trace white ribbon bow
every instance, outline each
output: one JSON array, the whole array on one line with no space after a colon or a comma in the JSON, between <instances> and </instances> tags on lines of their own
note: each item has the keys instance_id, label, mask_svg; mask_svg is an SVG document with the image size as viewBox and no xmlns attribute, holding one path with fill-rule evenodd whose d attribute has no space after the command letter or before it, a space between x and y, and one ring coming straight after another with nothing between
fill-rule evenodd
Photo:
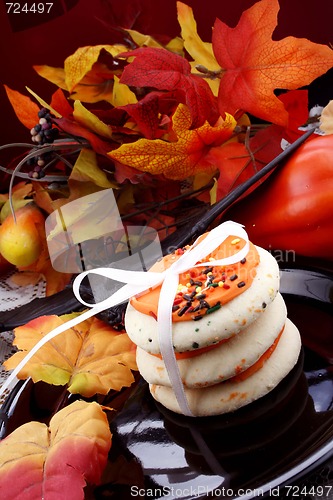
<instances>
[{"instance_id":1,"label":"white ribbon bow","mask_svg":"<svg viewBox=\"0 0 333 500\"><path fill-rule=\"evenodd\" d=\"M242 249L233 255L214 261L214 266L224 266L238 262L246 256L249 250L249 242L247 234L241 225L230 220L221 224L209 232L206 237L199 242L199 237L190 248L186 251L167 269L162 272L131 271L113 268L98 268L80 273L73 282L73 291L77 299L84 305L90 308L79 316L70 320L54 329L42 338L16 367L0 390L0 396L4 393L19 372L38 350L50 340L58 335L95 315L154 287L162 284L159 298L157 318L158 335L161 354L164 362L176 397L182 413L188 416L194 416L189 408L174 351L172 339L172 307L179 283L179 275L194 267L211 266L212 262L201 261L215 250L224 241L230 236L241 237L246 243ZM90 274L96 274L126 284L108 298L92 305L84 301L80 294L80 286L83 279Z\"/></svg>"}]
</instances>

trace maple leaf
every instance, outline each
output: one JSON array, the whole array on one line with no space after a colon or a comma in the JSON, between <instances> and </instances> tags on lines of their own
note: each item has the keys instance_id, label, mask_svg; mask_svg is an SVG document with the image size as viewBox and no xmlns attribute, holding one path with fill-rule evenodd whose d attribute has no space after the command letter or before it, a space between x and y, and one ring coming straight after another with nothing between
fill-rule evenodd
<instances>
[{"instance_id":1,"label":"maple leaf","mask_svg":"<svg viewBox=\"0 0 333 500\"><path fill-rule=\"evenodd\" d=\"M37 119L37 115L40 109L37 104L33 102L30 98L21 94L21 93L10 88L6 85L4 85L5 90L8 98L12 106L17 117L22 124L26 127L30 129L36 125Z\"/></svg>"},{"instance_id":2,"label":"maple leaf","mask_svg":"<svg viewBox=\"0 0 333 500\"><path fill-rule=\"evenodd\" d=\"M74 103L74 108L73 115L76 122L85 127L96 134L107 139L112 139L112 129L106 124L102 121L93 113L83 106L80 101L76 100Z\"/></svg>"},{"instance_id":3,"label":"maple leaf","mask_svg":"<svg viewBox=\"0 0 333 500\"><path fill-rule=\"evenodd\" d=\"M52 93L50 106L58 112L61 116L66 117L71 117L73 113L73 109L71 105L70 105L61 88L59 88L53 94Z\"/></svg>"},{"instance_id":4,"label":"maple leaf","mask_svg":"<svg viewBox=\"0 0 333 500\"><path fill-rule=\"evenodd\" d=\"M282 139L292 143L304 133L299 130L300 125L304 124L308 117L308 94L306 90L294 90L278 96L282 103L283 102L288 114L289 119L287 128L274 124L268 126L256 132L253 137L244 139L246 143L238 142L230 142L217 148L212 148L206 158L217 166L220 173L217 183L217 200L221 199L235 187L248 179L282 152ZM247 195L255 189L259 184L263 183L267 176L266 176L245 193Z\"/></svg>"},{"instance_id":5,"label":"maple leaf","mask_svg":"<svg viewBox=\"0 0 333 500\"><path fill-rule=\"evenodd\" d=\"M110 143L108 142L97 134L87 128L86 129L86 125L82 125L78 123L73 119L64 117L60 118L53 119L53 121L61 130L70 135L83 138L87 140L96 153L98 153L105 156L110 149Z\"/></svg>"},{"instance_id":6,"label":"maple leaf","mask_svg":"<svg viewBox=\"0 0 333 500\"><path fill-rule=\"evenodd\" d=\"M120 83L120 79L114 74L114 80L112 98L112 102L113 106L118 107L124 106L129 104L133 104L137 102L137 99L134 93L130 90L128 86Z\"/></svg>"},{"instance_id":7,"label":"maple leaf","mask_svg":"<svg viewBox=\"0 0 333 500\"><path fill-rule=\"evenodd\" d=\"M157 139L155 140L141 139L134 143L126 144L109 153L110 157L118 161L142 171L151 173L155 175L162 174L168 179L181 180L193 175L198 172L203 171L212 170L212 165L205 161L205 157L210 149L210 148L221 144L231 137L234 128L236 123L232 116L227 115L226 120L219 125L213 127L206 121L201 127L194 129L190 129L191 123L191 118L190 113L187 107L181 104L177 108L173 118L173 130L177 138L176 142L169 142Z\"/></svg>"},{"instance_id":8,"label":"maple leaf","mask_svg":"<svg viewBox=\"0 0 333 500\"><path fill-rule=\"evenodd\" d=\"M173 52L180 54L183 52L183 48L184 44L182 39L180 37L176 37L172 39L166 44L161 43L152 36L143 34L135 30L131 29L124 29L125 32L128 33L134 42L139 48L144 46L149 47L154 47L165 48Z\"/></svg>"},{"instance_id":9,"label":"maple leaf","mask_svg":"<svg viewBox=\"0 0 333 500\"><path fill-rule=\"evenodd\" d=\"M155 91L149 93L143 98L137 102L137 103L119 107L128 113L135 122L138 127L146 139L154 139L162 137L165 133L164 129L160 128L161 120L161 115L168 114L173 112L177 102L175 97L175 93L169 92L166 93Z\"/></svg>"},{"instance_id":10,"label":"maple leaf","mask_svg":"<svg viewBox=\"0 0 333 500\"><path fill-rule=\"evenodd\" d=\"M118 44L114 45L103 45L80 47L71 55L66 58L64 64L64 68L57 68L45 65L34 66L35 71L42 77L55 84L62 89L68 91L71 99L78 100L88 103L95 103L104 100L113 104L113 94L114 74L118 73L119 69L110 69L107 64L99 61L102 52L105 51L112 61L115 56L127 49L125 45Z\"/></svg>"},{"instance_id":11,"label":"maple leaf","mask_svg":"<svg viewBox=\"0 0 333 500\"><path fill-rule=\"evenodd\" d=\"M61 114L59 113L53 108L42 98L29 88L27 86L26 88L31 95L33 95L33 96L41 106L46 108L47 109L55 116L59 118L61 117Z\"/></svg>"},{"instance_id":12,"label":"maple leaf","mask_svg":"<svg viewBox=\"0 0 333 500\"><path fill-rule=\"evenodd\" d=\"M67 385L69 392L76 394L78 393L85 397L90 397L96 394L107 394L111 389L116 390L130 386L134 380L131 370L136 370L135 351L132 343L127 334L117 332L110 326L98 319L92 318L64 332L51 340L39 349L32 359L28 361L19 373L17 378L24 379L31 377L34 382L41 381L55 385ZM5 368L9 370L15 368L28 352L45 334L63 323L72 316L59 317L54 315L39 317L22 326L15 329L15 345L21 350L15 354L4 363Z\"/></svg>"},{"instance_id":13,"label":"maple leaf","mask_svg":"<svg viewBox=\"0 0 333 500\"><path fill-rule=\"evenodd\" d=\"M333 51L327 46L314 43L306 39L299 39L289 36L277 41L272 41L272 35L277 23L277 16L279 9L278 0L260 0L242 14L238 24L235 28L231 28L218 19L215 21L212 40L214 53L217 61L223 69L219 90L218 101L220 113L228 112L234 115L237 110L246 111L262 119L284 126L288 123L288 115L282 103L274 94L274 89L296 89L309 84L316 78L324 73L333 66Z\"/></svg>"},{"instance_id":14,"label":"maple leaf","mask_svg":"<svg viewBox=\"0 0 333 500\"><path fill-rule=\"evenodd\" d=\"M192 67L201 66L208 69L207 70L219 73L221 69L214 56L212 45L211 43L203 42L197 32L197 26L193 14L193 10L187 5L181 2L177 2L177 7L178 21L181 27L181 35L184 41L184 46L186 50L191 56L193 58ZM208 83L214 95L217 95L220 81L217 77L216 79L208 79Z\"/></svg>"},{"instance_id":15,"label":"maple leaf","mask_svg":"<svg viewBox=\"0 0 333 500\"><path fill-rule=\"evenodd\" d=\"M105 468L112 441L112 437L106 416L101 406L94 402L76 401L56 413L52 418L49 425L39 422L33 421L20 426L0 442L0 497L9 500L15 500L19 498L44 498L48 500L64 499L77 500L83 500L86 483L98 484Z\"/></svg>"},{"instance_id":16,"label":"maple leaf","mask_svg":"<svg viewBox=\"0 0 333 500\"><path fill-rule=\"evenodd\" d=\"M133 61L124 68L120 82L130 86L154 88L158 90L178 91L182 98L182 103L187 105L190 111L192 121L191 126L196 127L201 126L207 120L210 124L215 123L218 118L217 104L208 84L204 79L195 75L191 74L191 67L188 61L182 57L167 50L162 48L144 47L126 53L120 54L120 57L136 57Z\"/></svg>"}]
</instances>

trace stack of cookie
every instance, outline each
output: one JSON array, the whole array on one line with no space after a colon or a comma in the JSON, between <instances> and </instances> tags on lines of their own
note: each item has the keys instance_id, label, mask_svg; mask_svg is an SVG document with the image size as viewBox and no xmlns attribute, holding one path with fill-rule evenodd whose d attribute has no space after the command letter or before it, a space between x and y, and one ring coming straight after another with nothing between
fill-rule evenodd
<instances>
[{"instance_id":1,"label":"stack of cookie","mask_svg":"<svg viewBox=\"0 0 333 500\"><path fill-rule=\"evenodd\" d=\"M232 412L267 394L281 382L292 369L298 360L301 344L299 332L293 323L288 319L285 303L279 292L279 270L277 262L269 252L251 243L246 257L234 264L225 266L214 265L214 261L237 252L245 245L245 240L230 235L220 246L205 259L205 265L192 268L179 276L179 287L173 301L172 314L172 341L179 370L189 408L194 416L208 416ZM181 412L160 351L157 324L157 311L160 287L132 299L127 308L125 319L126 331L137 347L137 364L142 377L148 382L152 396L164 406L177 413ZM187 249L178 249L155 266L154 271L169 267Z\"/></svg>"}]
</instances>

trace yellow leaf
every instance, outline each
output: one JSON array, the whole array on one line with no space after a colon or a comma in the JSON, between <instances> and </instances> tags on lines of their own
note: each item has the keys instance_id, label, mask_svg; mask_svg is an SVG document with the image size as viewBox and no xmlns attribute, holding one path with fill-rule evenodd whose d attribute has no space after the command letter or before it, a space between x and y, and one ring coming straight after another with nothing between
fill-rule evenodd
<instances>
[{"instance_id":1,"label":"yellow leaf","mask_svg":"<svg viewBox=\"0 0 333 500\"><path fill-rule=\"evenodd\" d=\"M127 50L127 46L120 45L106 45L88 46L77 49L75 53L66 58L64 65L66 86L70 93L79 84L84 77L92 68L97 61L102 50L104 50L114 57Z\"/></svg>"},{"instance_id":2,"label":"yellow leaf","mask_svg":"<svg viewBox=\"0 0 333 500\"><path fill-rule=\"evenodd\" d=\"M90 130L101 136L109 139L112 138L112 131L110 127L103 122L95 115L82 105L81 101L74 101L74 108L73 115L76 121Z\"/></svg>"},{"instance_id":3,"label":"yellow leaf","mask_svg":"<svg viewBox=\"0 0 333 500\"><path fill-rule=\"evenodd\" d=\"M97 186L101 188L112 188L116 187L113 183L109 181L106 175L99 167L97 161L96 153L92 150L86 149L82 149L79 156L74 165L74 167L69 178L69 182L71 186L72 181L91 182Z\"/></svg>"},{"instance_id":4,"label":"yellow leaf","mask_svg":"<svg viewBox=\"0 0 333 500\"><path fill-rule=\"evenodd\" d=\"M214 183L210 191L209 190L210 197L210 201L211 205L215 204L218 200L217 199L217 193L218 183L216 178L214 178Z\"/></svg>"},{"instance_id":5,"label":"yellow leaf","mask_svg":"<svg viewBox=\"0 0 333 500\"><path fill-rule=\"evenodd\" d=\"M182 56L184 55L184 43L183 39L179 37L174 37L176 38L171 39L165 47L167 49L173 52Z\"/></svg>"},{"instance_id":6,"label":"yellow leaf","mask_svg":"<svg viewBox=\"0 0 333 500\"><path fill-rule=\"evenodd\" d=\"M130 29L126 29L123 31L125 31L130 35L132 39L135 43L137 45L140 47L144 46L151 47L163 47L160 43L155 40L152 36L143 34L135 30Z\"/></svg>"},{"instance_id":7,"label":"yellow leaf","mask_svg":"<svg viewBox=\"0 0 333 500\"><path fill-rule=\"evenodd\" d=\"M331 100L324 108L321 114L320 123L320 130L324 132L326 136L327 135L333 134L333 100Z\"/></svg>"},{"instance_id":8,"label":"yellow leaf","mask_svg":"<svg viewBox=\"0 0 333 500\"><path fill-rule=\"evenodd\" d=\"M114 76L114 81L112 97L112 103L115 107L119 106L123 106L129 104L134 104L138 101L135 95L126 84L121 84L118 77Z\"/></svg>"},{"instance_id":9,"label":"yellow leaf","mask_svg":"<svg viewBox=\"0 0 333 500\"><path fill-rule=\"evenodd\" d=\"M133 344L126 333L119 333L110 326L98 319L91 318L57 336L40 348L37 352L26 364L18 374L18 378L23 379L30 377L36 382L41 380L47 383L55 385L67 385L70 393L78 393L85 397L90 397L97 393L106 394L112 389L117 391L132 384L134 380L132 370L137 370L135 358L135 349ZM68 318L68 314L64 319L54 315L39 317L22 326L15 329L15 335L14 344L21 350L16 353L3 364L8 371L13 369L37 343L46 333L63 324Z\"/></svg>"},{"instance_id":10,"label":"yellow leaf","mask_svg":"<svg viewBox=\"0 0 333 500\"><path fill-rule=\"evenodd\" d=\"M215 58L213 53L212 44L202 41L197 32L197 25L194 17L192 8L181 2L177 2L178 21L181 27L181 35L184 41L184 46L187 51L192 57L194 61L191 65L193 69L196 65L201 65L211 71L219 71L221 68ZM217 95L220 81L218 78L215 80L208 79L207 81L215 95Z\"/></svg>"},{"instance_id":11,"label":"yellow leaf","mask_svg":"<svg viewBox=\"0 0 333 500\"><path fill-rule=\"evenodd\" d=\"M165 48L180 55L184 54L183 53L183 49L184 43L180 37L176 37L170 40L165 46L157 41L153 36L147 35L141 33L135 30L129 29L124 29L131 37L137 46L141 47L143 46L150 47Z\"/></svg>"},{"instance_id":12,"label":"yellow leaf","mask_svg":"<svg viewBox=\"0 0 333 500\"><path fill-rule=\"evenodd\" d=\"M233 117L229 115L217 126L212 127L207 121L198 129L190 129L192 121L190 113L187 106L180 104L173 117L173 130L178 139L173 142L168 142L164 140L156 140L140 139L134 143L124 144L119 148L107 154L114 159L142 171L157 175L162 174L167 178L175 180L181 180L200 172L211 171L214 167L206 162L205 158L211 147L218 146L230 138L236 123Z\"/></svg>"},{"instance_id":13,"label":"yellow leaf","mask_svg":"<svg viewBox=\"0 0 333 500\"><path fill-rule=\"evenodd\" d=\"M108 180L107 176L104 171L99 168L96 154L93 150L87 149L82 149L75 163L72 171L68 180L69 192L69 196L66 198L58 198L53 201L53 206L55 210L75 200L108 188L117 189L118 185Z\"/></svg>"},{"instance_id":14,"label":"yellow leaf","mask_svg":"<svg viewBox=\"0 0 333 500\"><path fill-rule=\"evenodd\" d=\"M65 80L65 72L63 68L53 67L46 65L36 65L38 66L33 66L33 67L38 74L40 76L44 78L54 84L58 87L64 90L68 90L67 87Z\"/></svg>"},{"instance_id":15,"label":"yellow leaf","mask_svg":"<svg viewBox=\"0 0 333 500\"><path fill-rule=\"evenodd\" d=\"M61 115L55 110L45 101L41 98L33 91L27 87L26 88L30 94L34 96L37 101L43 107L44 107L49 110L58 118L61 118L62 115Z\"/></svg>"}]
</instances>

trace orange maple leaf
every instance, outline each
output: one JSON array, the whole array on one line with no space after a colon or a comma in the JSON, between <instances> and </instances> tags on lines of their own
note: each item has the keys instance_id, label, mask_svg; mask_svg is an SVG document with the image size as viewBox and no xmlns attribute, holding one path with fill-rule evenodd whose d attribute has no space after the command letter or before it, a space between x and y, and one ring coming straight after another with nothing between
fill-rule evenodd
<instances>
[{"instance_id":1,"label":"orange maple leaf","mask_svg":"<svg viewBox=\"0 0 333 500\"><path fill-rule=\"evenodd\" d=\"M4 85L5 90L8 98L12 106L17 117L21 123L25 126L30 129L34 127L38 120L37 115L39 110L39 106L35 103L28 97L21 94L21 93L10 88L6 85Z\"/></svg>"},{"instance_id":2,"label":"orange maple leaf","mask_svg":"<svg viewBox=\"0 0 333 500\"><path fill-rule=\"evenodd\" d=\"M113 159L141 171L148 172L155 175L163 174L167 179L181 180L200 172L211 170L215 167L204 159L211 147L218 146L230 138L234 129L236 122L232 116L227 114L224 121L220 120L218 125L212 127L207 121L200 128L190 129L192 121L189 109L184 105L180 104L174 114L173 119L173 131L177 139L173 142L169 142L159 139L155 140L141 139L134 143L124 144L119 148L107 154Z\"/></svg>"},{"instance_id":3,"label":"orange maple leaf","mask_svg":"<svg viewBox=\"0 0 333 500\"><path fill-rule=\"evenodd\" d=\"M279 9L278 0L261 0L243 13L238 24L235 28L231 28L217 19L214 26L212 41L214 53L218 62L223 69L219 90L218 101L220 113L228 112L234 115L237 110L242 110L250 113L258 117L283 126L288 123L288 114L281 102L274 94L274 89L296 89L309 84L316 78L330 69L333 65L333 51L327 46L314 43L306 39L300 39L290 36L277 41L272 41L272 35L277 23L277 16Z\"/></svg>"},{"instance_id":4,"label":"orange maple leaf","mask_svg":"<svg viewBox=\"0 0 333 500\"><path fill-rule=\"evenodd\" d=\"M71 328L49 341L36 352L32 359L28 361L18 374L18 379L24 379L30 376L34 382L42 381L55 385L67 385L68 391L74 394L80 394L85 397L90 397L97 393L106 395L110 389L119 390L123 387L129 387L134 381L132 371L137 369L135 359L135 349L133 344L126 333L119 333L110 326L98 319L92 318L85 321L76 327ZM53 315L39 317L22 326L15 329L15 345L21 350L4 362L5 369L12 370L47 332L65 323L66 319L70 319L72 315L59 316Z\"/></svg>"}]
</instances>

